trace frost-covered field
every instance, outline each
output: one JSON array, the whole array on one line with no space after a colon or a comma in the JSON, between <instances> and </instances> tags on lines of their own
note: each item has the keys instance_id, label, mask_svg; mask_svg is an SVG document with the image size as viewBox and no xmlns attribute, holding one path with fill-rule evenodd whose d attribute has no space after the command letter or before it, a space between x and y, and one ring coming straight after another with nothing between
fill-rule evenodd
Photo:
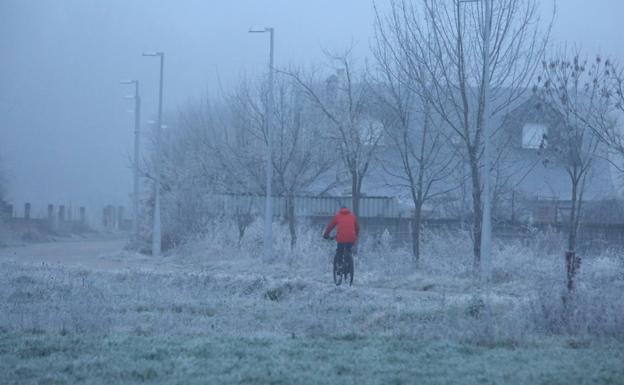
<instances>
[{"instance_id":1,"label":"frost-covered field","mask_svg":"<svg viewBox=\"0 0 624 385\"><path fill-rule=\"evenodd\" d=\"M563 268L556 237L537 235L527 245L515 244L500 245L495 254L492 282L484 286L471 275L470 243L463 235L428 234L420 269L413 269L408 252L391 249L387 241L363 243L356 261L356 277L354 287L334 286L330 275L332 244L319 242L317 233L301 233L299 247L288 253L287 239L278 239L278 258L268 263L259 258L253 229L240 246L221 236L197 241L161 259L150 259L124 251L81 261L81 267L4 261L0 265L0 384L71 383L251 383L355 383L362 384L423 383L624 383L624 259L615 250L584 258L576 300L566 310L561 303Z\"/></svg>"}]
</instances>

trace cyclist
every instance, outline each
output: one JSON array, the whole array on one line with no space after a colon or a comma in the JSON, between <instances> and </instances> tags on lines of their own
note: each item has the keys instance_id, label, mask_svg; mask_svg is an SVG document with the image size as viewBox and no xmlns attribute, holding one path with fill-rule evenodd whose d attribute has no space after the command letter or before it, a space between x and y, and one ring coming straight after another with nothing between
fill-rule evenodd
<instances>
[{"instance_id":1,"label":"cyclist","mask_svg":"<svg viewBox=\"0 0 624 385\"><path fill-rule=\"evenodd\" d=\"M323 237L328 240L331 231L336 227L336 235L335 239L337 243L336 256L337 257L345 254L345 252L350 253L353 245L357 240L359 233L359 225L355 215L351 213L349 209L343 206L334 217L325 230Z\"/></svg>"}]
</instances>

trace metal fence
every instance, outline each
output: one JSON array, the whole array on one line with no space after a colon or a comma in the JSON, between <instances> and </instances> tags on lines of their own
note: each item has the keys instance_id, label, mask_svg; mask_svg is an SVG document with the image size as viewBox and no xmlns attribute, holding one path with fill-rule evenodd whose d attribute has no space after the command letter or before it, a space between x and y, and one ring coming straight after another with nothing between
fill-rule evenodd
<instances>
[{"instance_id":1,"label":"metal fence","mask_svg":"<svg viewBox=\"0 0 624 385\"><path fill-rule=\"evenodd\" d=\"M351 207L351 197L327 197L301 196L294 199L295 217L322 217L334 215L342 206ZM220 211L224 213L244 213L254 215L261 215L264 211L265 197L252 195L214 195L210 197L211 205L215 211ZM396 198L378 197L364 197L360 198L359 218L400 218L403 214ZM286 199L282 197L273 197L274 216L281 217L286 216Z\"/></svg>"}]
</instances>

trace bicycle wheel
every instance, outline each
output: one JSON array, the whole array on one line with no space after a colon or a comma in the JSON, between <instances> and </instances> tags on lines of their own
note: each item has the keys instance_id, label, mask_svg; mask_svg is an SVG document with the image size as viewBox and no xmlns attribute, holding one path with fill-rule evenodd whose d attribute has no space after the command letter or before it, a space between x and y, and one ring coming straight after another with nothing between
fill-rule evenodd
<instances>
[{"instance_id":1,"label":"bicycle wheel","mask_svg":"<svg viewBox=\"0 0 624 385\"><path fill-rule=\"evenodd\" d=\"M342 267L340 261L339 255L334 256L333 265L333 278L336 285L339 286L342 282Z\"/></svg>"}]
</instances>

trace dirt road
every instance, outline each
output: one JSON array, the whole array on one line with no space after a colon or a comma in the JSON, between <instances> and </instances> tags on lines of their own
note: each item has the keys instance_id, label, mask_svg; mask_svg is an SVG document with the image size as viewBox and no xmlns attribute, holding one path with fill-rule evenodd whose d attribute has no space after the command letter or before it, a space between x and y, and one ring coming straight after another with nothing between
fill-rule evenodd
<instances>
[{"instance_id":1,"label":"dirt road","mask_svg":"<svg viewBox=\"0 0 624 385\"><path fill-rule=\"evenodd\" d=\"M123 248L128 239L116 238L114 239L93 239L67 240L4 248L0 248L0 261L12 261L29 264L37 264L44 263L52 265L56 264L68 266L108 270L123 269L140 262L141 257L135 256L130 257L128 252L123 252Z\"/></svg>"}]
</instances>

